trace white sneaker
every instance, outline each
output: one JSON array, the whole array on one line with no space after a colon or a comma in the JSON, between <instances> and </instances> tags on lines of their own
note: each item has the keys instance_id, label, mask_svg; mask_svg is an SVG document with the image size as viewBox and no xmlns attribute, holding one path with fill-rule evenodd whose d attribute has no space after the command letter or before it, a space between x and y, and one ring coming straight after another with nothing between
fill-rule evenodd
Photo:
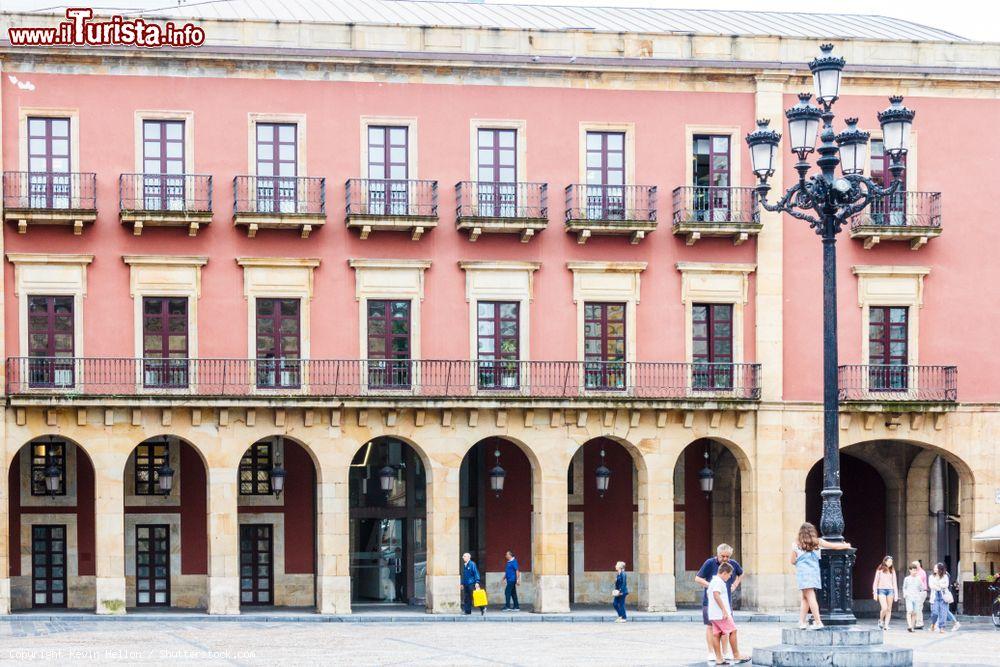
<instances>
[{"instance_id":1,"label":"white sneaker","mask_svg":"<svg viewBox=\"0 0 1000 667\"><path fill-rule=\"evenodd\" d=\"M736 662L734 657L731 653L727 655L722 656L724 660L731 663Z\"/></svg>"},{"instance_id":2,"label":"white sneaker","mask_svg":"<svg viewBox=\"0 0 1000 667\"><path fill-rule=\"evenodd\" d=\"M716 660L714 653L713 654L709 654L706 659L706 661L715 664Z\"/></svg>"}]
</instances>

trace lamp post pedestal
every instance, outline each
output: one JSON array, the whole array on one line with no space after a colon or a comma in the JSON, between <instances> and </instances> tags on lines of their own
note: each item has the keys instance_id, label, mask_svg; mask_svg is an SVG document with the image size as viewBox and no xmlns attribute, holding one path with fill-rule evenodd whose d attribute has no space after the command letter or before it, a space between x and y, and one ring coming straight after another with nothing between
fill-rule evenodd
<instances>
[{"instance_id":1,"label":"lamp post pedestal","mask_svg":"<svg viewBox=\"0 0 1000 667\"><path fill-rule=\"evenodd\" d=\"M857 667L893 667L913 664L913 650L884 645L883 631L878 628L867 628L836 626L813 631L788 628L782 630L782 643L775 646L754 649L752 664L772 667L784 667L826 665L839 665Z\"/></svg>"},{"instance_id":2,"label":"lamp post pedestal","mask_svg":"<svg viewBox=\"0 0 1000 667\"><path fill-rule=\"evenodd\" d=\"M856 624L856 619L852 610L852 576L856 550L852 548L844 550L822 550L820 571L822 590L817 592L820 612L824 624L838 626Z\"/></svg>"}]
</instances>

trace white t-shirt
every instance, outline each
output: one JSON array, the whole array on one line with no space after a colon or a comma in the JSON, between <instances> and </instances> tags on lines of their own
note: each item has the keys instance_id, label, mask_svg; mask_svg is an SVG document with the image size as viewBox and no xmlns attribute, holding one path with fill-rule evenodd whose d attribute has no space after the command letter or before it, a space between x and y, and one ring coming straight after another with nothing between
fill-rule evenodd
<instances>
[{"instance_id":1,"label":"white t-shirt","mask_svg":"<svg viewBox=\"0 0 1000 667\"><path fill-rule=\"evenodd\" d=\"M723 609L731 615L730 605L726 583L722 578L717 575L711 579L707 590L708 600L708 616L709 620L720 620L724 618ZM714 592L720 592L720 596L724 606L720 608L715 599Z\"/></svg>"}]
</instances>

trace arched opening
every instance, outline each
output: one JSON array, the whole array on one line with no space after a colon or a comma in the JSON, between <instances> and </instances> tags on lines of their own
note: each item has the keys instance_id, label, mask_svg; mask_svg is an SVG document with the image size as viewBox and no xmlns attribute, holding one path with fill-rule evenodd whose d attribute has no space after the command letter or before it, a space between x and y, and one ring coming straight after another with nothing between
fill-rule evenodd
<instances>
[{"instance_id":1,"label":"arched opening","mask_svg":"<svg viewBox=\"0 0 1000 667\"><path fill-rule=\"evenodd\" d=\"M95 472L92 461L83 449L67 439L56 436L41 436L22 446L14 456L8 474L9 504L9 562L12 610L45 609L94 609L96 604Z\"/></svg>"},{"instance_id":2,"label":"arched opening","mask_svg":"<svg viewBox=\"0 0 1000 667\"><path fill-rule=\"evenodd\" d=\"M276 606L306 608L315 606L316 556L316 468L310 454L302 445L287 437L275 436L258 440L245 451L239 464L238 479L240 594L241 609Z\"/></svg>"},{"instance_id":3,"label":"arched opening","mask_svg":"<svg viewBox=\"0 0 1000 667\"><path fill-rule=\"evenodd\" d=\"M350 550L351 596L352 606L371 604L403 604L422 605L426 603L427 540L426 513L426 468L417 451L406 442L393 437L379 437L368 442L356 452L351 464L349 475Z\"/></svg>"},{"instance_id":4,"label":"arched opening","mask_svg":"<svg viewBox=\"0 0 1000 667\"><path fill-rule=\"evenodd\" d=\"M679 606L700 606L703 602L704 590L693 580L705 561L714 556L718 545L729 544L734 550L732 558L742 564L742 502L743 486L740 461L724 442L708 438L702 438L691 443L683 450L674 468L674 539L676 582L676 601ZM733 608L741 607L742 587L733 592Z\"/></svg>"},{"instance_id":5,"label":"arched opening","mask_svg":"<svg viewBox=\"0 0 1000 667\"><path fill-rule=\"evenodd\" d=\"M637 503L638 471L631 452L612 438L600 437L588 441L576 451L570 463L568 473L568 500L569 510L568 543L569 599L571 604L607 604L609 587L614 583L614 567L617 560L625 561L628 574L633 574L637 560Z\"/></svg>"},{"instance_id":6,"label":"arched opening","mask_svg":"<svg viewBox=\"0 0 1000 667\"><path fill-rule=\"evenodd\" d=\"M874 572L884 556L890 552L887 542L887 527L888 509L886 484L877 469L861 458L842 451L841 456L841 470L842 506L848 540L857 550L852 582L855 599L866 600L871 598L871 584ZM806 482L806 519L819 528L822 505L823 471L821 461L814 465L808 474ZM898 571L906 556L896 555Z\"/></svg>"},{"instance_id":7,"label":"arched opening","mask_svg":"<svg viewBox=\"0 0 1000 667\"><path fill-rule=\"evenodd\" d=\"M124 473L124 528L126 592L126 607L139 609L172 607L205 609L208 603L208 580L207 470L199 452L190 444L174 436L166 435L144 440L135 447L126 461Z\"/></svg>"},{"instance_id":8,"label":"arched opening","mask_svg":"<svg viewBox=\"0 0 1000 667\"><path fill-rule=\"evenodd\" d=\"M461 551L470 553L485 581L490 600L505 600L505 581L506 551L511 551L521 572L521 582L514 592L519 607L533 604L534 594L531 577L532 539L532 466L526 454L514 443L503 438L494 437L482 440L472 447L463 459L460 471L460 539Z\"/></svg>"},{"instance_id":9,"label":"arched opening","mask_svg":"<svg viewBox=\"0 0 1000 667\"><path fill-rule=\"evenodd\" d=\"M875 569L883 556L888 554L894 557L900 578L905 575L905 564L919 559L927 570L936 562L944 562L954 580L962 575L962 554L971 554L972 480L968 467L951 454L923 444L905 441L885 440L856 443L843 448L841 452L841 486L844 492L842 500L845 522L845 536L858 550L853 579L854 597L863 609L871 603L871 584ZM821 460L815 464L807 477L806 492L807 519L818 524L821 510L822 466Z\"/></svg>"}]
</instances>

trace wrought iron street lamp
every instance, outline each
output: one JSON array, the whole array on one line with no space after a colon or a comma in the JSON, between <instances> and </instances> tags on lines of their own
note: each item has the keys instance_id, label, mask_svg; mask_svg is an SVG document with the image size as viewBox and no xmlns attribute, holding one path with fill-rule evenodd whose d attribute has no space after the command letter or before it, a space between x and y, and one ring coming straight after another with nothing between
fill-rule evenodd
<instances>
[{"instance_id":1,"label":"wrought iron street lamp","mask_svg":"<svg viewBox=\"0 0 1000 667\"><path fill-rule=\"evenodd\" d=\"M609 487L611 475L611 471L605 464L605 452L603 448L600 453L601 459L601 463L595 470L595 476L596 486L600 497L603 498Z\"/></svg>"},{"instance_id":2,"label":"wrought iron street lamp","mask_svg":"<svg viewBox=\"0 0 1000 667\"><path fill-rule=\"evenodd\" d=\"M489 476L491 489L495 494L499 498L504 488L504 484L506 472L499 462L500 456L500 452L497 448L494 453L496 462L495 466L489 471Z\"/></svg>"},{"instance_id":3,"label":"wrought iron street lamp","mask_svg":"<svg viewBox=\"0 0 1000 667\"><path fill-rule=\"evenodd\" d=\"M381 490L387 494L391 494L394 490L396 479L396 470L391 466L387 465L379 470L378 476Z\"/></svg>"},{"instance_id":4,"label":"wrought iron street lamp","mask_svg":"<svg viewBox=\"0 0 1000 667\"><path fill-rule=\"evenodd\" d=\"M712 492L714 487L714 471L710 468L709 451L707 445L704 453L705 465L698 473L699 485L701 489L705 494L706 498L708 498Z\"/></svg>"},{"instance_id":5,"label":"wrought iron street lamp","mask_svg":"<svg viewBox=\"0 0 1000 667\"><path fill-rule=\"evenodd\" d=\"M50 460L49 464L45 467L44 472L46 490L51 497L55 495L59 492L61 477L61 472L60 467Z\"/></svg>"},{"instance_id":6,"label":"wrought iron street lamp","mask_svg":"<svg viewBox=\"0 0 1000 667\"><path fill-rule=\"evenodd\" d=\"M271 487L276 498L283 492L286 475L286 471L281 464L279 460L275 464L269 472Z\"/></svg>"},{"instance_id":7,"label":"wrought iron street lamp","mask_svg":"<svg viewBox=\"0 0 1000 667\"><path fill-rule=\"evenodd\" d=\"M157 470L157 478L158 488L161 494L165 495L169 495L172 489L174 471L165 461Z\"/></svg>"},{"instance_id":8,"label":"wrought iron street lamp","mask_svg":"<svg viewBox=\"0 0 1000 667\"><path fill-rule=\"evenodd\" d=\"M838 420L836 258L835 249L836 236L849 219L874 203L892 196L899 191L914 113L902 105L902 97L890 97L890 108L878 114L886 153L890 156L892 183L884 188L862 174L867 154L868 133L857 129L855 119L849 119L848 128L838 136L834 131L832 106L839 97L844 59L832 55L833 45L823 44L820 55L808 65L813 74L818 109L809 105L809 95L800 95L798 104L787 112L792 151L798 158L795 168L799 178L775 204L767 203L768 179L775 172L775 153L781 138L779 132L769 129L767 121L758 121L758 128L746 137L754 170L759 181L755 189L760 204L768 211L786 213L809 224L823 240L823 322L824 470L820 527L824 539L835 542L843 541L844 523L841 501ZM850 624L856 621L852 611L851 573L854 557L854 550L823 551L821 576L823 581L821 608L825 623ZM822 121L816 163L821 173L808 176L812 165L806 159L816 145L809 123L818 114ZM839 164L843 175L835 173Z\"/></svg>"}]
</instances>

